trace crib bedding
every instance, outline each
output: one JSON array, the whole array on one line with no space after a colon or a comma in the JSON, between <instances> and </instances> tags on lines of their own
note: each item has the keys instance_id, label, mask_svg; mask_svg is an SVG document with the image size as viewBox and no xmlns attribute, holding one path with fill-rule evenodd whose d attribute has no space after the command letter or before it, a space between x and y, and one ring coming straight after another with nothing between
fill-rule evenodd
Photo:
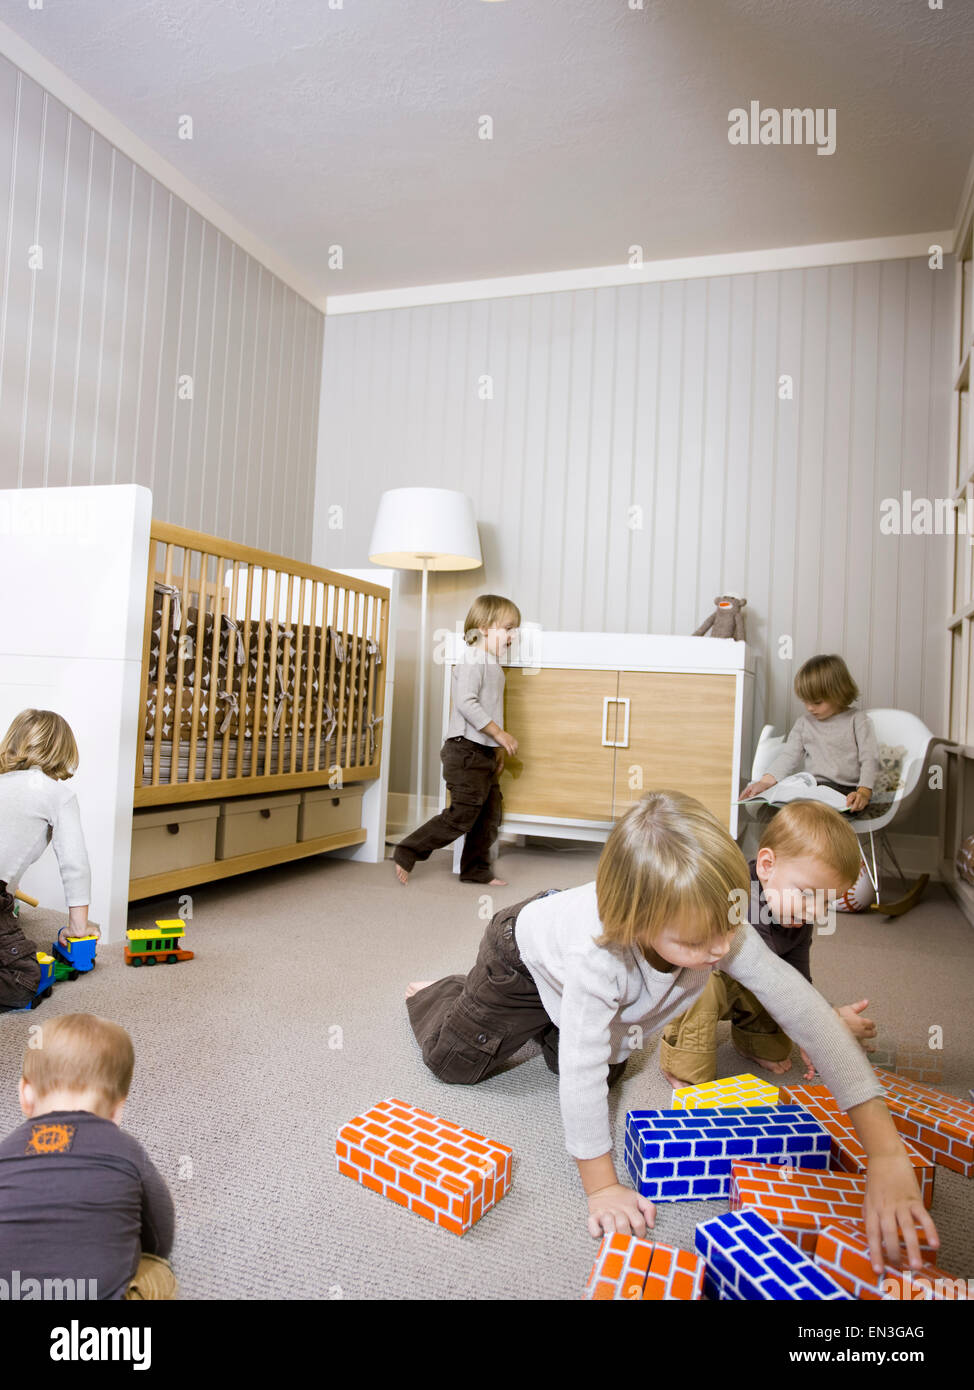
<instances>
[{"instance_id":1,"label":"crib bedding","mask_svg":"<svg viewBox=\"0 0 974 1390\"><path fill-rule=\"evenodd\" d=\"M253 775L253 744L257 743L256 775L265 772L266 738L270 735L270 771L290 772L291 737L296 743L295 771L304 771L306 719L309 770L313 770L316 734L320 745L319 769L337 763L336 736L339 732L343 766L370 764L374 760L380 721L368 706L382 656L376 643L330 627L296 628L253 619L248 625L221 617L215 689L213 683L214 614L204 611L201 635L198 608L189 607L183 613L172 589L157 583L154 594L144 712L144 780L151 781L152 751L158 731L160 757L159 778L163 783L188 781L195 681L200 682L194 780L204 780L206 753L212 715L213 753L210 780L222 778L223 741L227 741L227 777ZM170 777L178 693L179 752L176 777ZM160 653L164 652L162 709L156 731ZM170 602L167 631L163 639L163 606L167 594ZM237 740L242 732L244 740L239 773Z\"/></svg>"}]
</instances>

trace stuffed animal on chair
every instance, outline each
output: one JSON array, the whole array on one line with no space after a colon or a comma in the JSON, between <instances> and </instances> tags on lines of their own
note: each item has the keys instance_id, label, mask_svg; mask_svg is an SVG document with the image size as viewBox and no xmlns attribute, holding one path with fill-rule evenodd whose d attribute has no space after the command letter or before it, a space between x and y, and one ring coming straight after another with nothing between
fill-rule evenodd
<instances>
[{"instance_id":1,"label":"stuffed animal on chair","mask_svg":"<svg viewBox=\"0 0 974 1390\"><path fill-rule=\"evenodd\" d=\"M746 599L735 593L727 593L714 599L716 608L705 621L692 635L697 636L708 636L712 638L730 638L741 641L745 641L745 627L743 609L746 605Z\"/></svg>"}]
</instances>

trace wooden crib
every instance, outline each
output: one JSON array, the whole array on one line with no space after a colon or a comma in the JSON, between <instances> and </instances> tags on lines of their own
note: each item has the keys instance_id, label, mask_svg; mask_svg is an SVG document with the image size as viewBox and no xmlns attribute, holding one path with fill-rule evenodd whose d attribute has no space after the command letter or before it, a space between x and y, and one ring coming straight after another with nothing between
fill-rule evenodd
<instances>
[{"instance_id":1,"label":"wooden crib","mask_svg":"<svg viewBox=\"0 0 974 1390\"><path fill-rule=\"evenodd\" d=\"M361 820L362 788L380 774L390 591L378 584L153 520L151 527L141 678L141 741L136 773L130 900L365 841Z\"/></svg>"}]
</instances>

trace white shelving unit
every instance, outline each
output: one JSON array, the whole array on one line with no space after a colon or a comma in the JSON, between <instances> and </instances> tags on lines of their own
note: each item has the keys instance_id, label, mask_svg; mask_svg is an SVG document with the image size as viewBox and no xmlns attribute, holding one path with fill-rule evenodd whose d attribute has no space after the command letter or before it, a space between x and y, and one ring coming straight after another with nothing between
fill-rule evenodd
<instances>
[{"instance_id":1,"label":"white shelving unit","mask_svg":"<svg viewBox=\"0 0 974 1390\"><path fill-rule=\"evenodd\" d=\"M972 163L955 244L955 301L953 347L953 375L950 482L953 499L963 508L952 541L947 587L949 616L947 624L945 722L952 744L945 750L947 765L943 879L970 921L974 923L974 888L958 876L956 868L957 853L964 839L974 833L974 536L967 526L974 514L974 448L970 413L971 361L974 343L974 169Z\"/></svg>"}]
</instances>

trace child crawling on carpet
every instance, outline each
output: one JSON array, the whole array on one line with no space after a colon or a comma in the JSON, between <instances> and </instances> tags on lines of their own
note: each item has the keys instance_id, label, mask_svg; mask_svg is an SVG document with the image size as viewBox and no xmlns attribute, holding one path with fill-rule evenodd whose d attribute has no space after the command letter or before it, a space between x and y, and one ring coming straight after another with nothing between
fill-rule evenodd
<instances>
[{"instance_id":1,"label":"child crawling on carpet","mask_svg":"<svg viewBox=\"0 0 974 1390\"><path fill-rule=\"evenodd\" d=\"M769 948L811 983L810 956L817 915L843 895L858 876L861 860L856 834L838 811L818 801L794 801L782 807L771 821L764 826L756 859L749 863L750 885L747 918ZM713 970L692 1008L665 1027L660 1046L660 1067L674 1089L715 1080L717 1073L717 1021L731 1019L733 1045L746 1060L779 1075L791 1069L792 1041L752 993L722 970ZM862 1016L869 1000L863 999L834 1010L860 1044L876 1035L875 1023ZM812 1080L815 1068L804 1049L805 1079Z\"/></svg>"},{"instance_id":2,"label":"child crawling on carpet","mask_svg":"<svg viewBox=\"0 0 974 1390\"><path fill-rule=\"evenodd\" d=\"M0 1281L6 1281L7 1297L159 1300L176 1298L177 1285L167 1258L174 1242L174 1208L168 1188L139 1142L119 1128L135 1062L131 1037L121 1026L90 1014L68 1014L44 1022L25 1047L19 1097L26 1122L0 1142Z\"/></svg>"},{"instance_id":3,"label":"child crawling on carpet","mask_svg":"<svg viewBox=\"0 0 974 1390\"><path fill-rule=\"evenodd\" d=\"M613 1164L607 1088L619 1080L631 1052L670 1019L683 1014L703 991L715 966L746 988L809 1054L841 1108L846 1110L869 1158L864 1213L873 1268L881 1272L883 1247L895 1259L902 1239L912 1268L921 1265L917 1225L936 1248L937 1231L921 1200L913 1170L886 1107L876 1075L843 1022L808 982L765 946L740 909L750 890L750 874L742 853L715 816L693 799L676 791L650 791L616 823L601 856L595 881L566 891L547 890L493 915L470 974L409 986L406 1007L426 1065L444 1082L471 1085L491 1075L530 1039L539 1040L548 1067L559 1075L561 1109L568 1151L575 1158L588 1205L588 1230L593 1237L618 1231L642 1236L654 1223L654 1204L618 1181Z\"/></svg>"}]
</instances>

